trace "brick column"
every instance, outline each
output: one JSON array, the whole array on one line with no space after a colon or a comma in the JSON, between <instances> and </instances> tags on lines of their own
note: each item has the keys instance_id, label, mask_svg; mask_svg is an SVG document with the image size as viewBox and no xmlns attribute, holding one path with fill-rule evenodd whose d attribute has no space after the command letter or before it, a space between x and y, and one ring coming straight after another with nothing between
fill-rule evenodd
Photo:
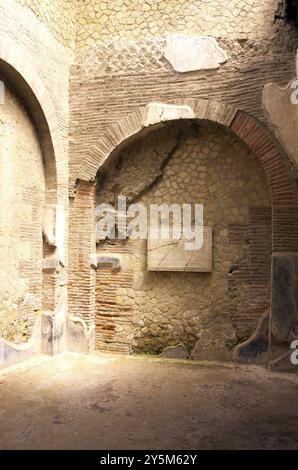
<instances>
[{"instance_id":1,"label":"brick column","mask_svg":"<svg viewBox=\"0 0 298 470\"><path fill-rule=\"evenodd\" d=\"M96 251L95 236L95 183L86 182L80 181L76 188L75 198L70 205L69 246L69 254L68 323L68 348L73 351L78 352L91 352L94 348L95 295L96 279L95 269L91 267L90 255Z\"/></svg>"}]
</instances>

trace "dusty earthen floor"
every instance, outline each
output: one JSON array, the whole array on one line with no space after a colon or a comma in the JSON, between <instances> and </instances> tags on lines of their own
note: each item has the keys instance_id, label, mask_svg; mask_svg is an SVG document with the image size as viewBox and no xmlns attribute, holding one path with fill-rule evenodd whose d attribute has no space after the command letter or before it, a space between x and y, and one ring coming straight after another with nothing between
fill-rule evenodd
<instances>
[{"instance_id":1,"label":"dusty earthen floor","mask_svg":"<svg viewBox=\"0 0 298 470\"><path fill-rule=\"evenodd\" d=\"M2 449L175 449L252 449L298 449L298 377L267 372L263 368L196 364L149 358L98 355L88 356L66 354L55 358L39 357L0 373L0 444Z\"/></svg>"}]
</instances>

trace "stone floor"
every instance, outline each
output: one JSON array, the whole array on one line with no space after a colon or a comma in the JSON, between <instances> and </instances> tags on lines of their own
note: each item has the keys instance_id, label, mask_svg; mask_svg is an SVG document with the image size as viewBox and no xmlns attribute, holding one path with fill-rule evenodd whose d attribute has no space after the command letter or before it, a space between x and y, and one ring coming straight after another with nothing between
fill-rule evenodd
<instances>
[{"instance_id":1,"label":"stone floor","mask_svg":"<svg viewBox=\"0 0 298 470\"><path fill-rule=\"evenodd\" d=\"M146 357L131 357L98 355L84 356L66 354L55 358L43 357L34 359L0 372L0 449L7 449L177 449L248 449L252 448L269 449L298 449L298 376L272 373L257 367L237 367L218 364L200 364Z\"/></svg>"}]
</instances>

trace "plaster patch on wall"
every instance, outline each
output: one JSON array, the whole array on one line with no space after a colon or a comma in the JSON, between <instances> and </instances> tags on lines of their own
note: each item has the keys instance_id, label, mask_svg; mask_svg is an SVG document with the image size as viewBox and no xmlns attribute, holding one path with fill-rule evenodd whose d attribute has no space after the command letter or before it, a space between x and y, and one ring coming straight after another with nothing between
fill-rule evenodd
<instances>
[{"instance_id":1,"label":"plaster patch on wall","mask_svg":"<svg viewBox=\"0 0 298 470\"><path fill-rule=\"evenodd\" d=\"M148 252L147 269L150 271L170 271L211 272L212 268L212 227L203 226L203 243L201 248L197 250L186 251L185 246L188 242L182 238L178 240L170 239L172 240L152 239L149 236L147 246Z\"/></svg>"},{"instance_id":2,"label":"plaster patch on wall","mask_svg":"<svg viewBox=\"0 0 298 470\"><path fill-rule=\"evenodd\" d=\"M64 267L65 261L65 238L66 212L64 207L56 205L46 205L43 210L43 235L46 242L49 245L57 248L57 259Z\"/></svg>"},{"instance_id":3,"label":"plaster patch on wall","mask_svg":"<svg viewBox=\"0 0 298 470\"><path fill-rule=\"evenodd\" d=\"M298 104L294 104L291 100L292 94L295 93L294 79L287 87L280 87L274 83L270 83L265 86L263 92L263 105L271 125L277 138L285 149L294 163L298 164L298 151L297 144L298 122Z\"/></svg>"},{"instance_id":4,"label":"plaster patch on wall","mask_svg":"<svg viewBox=\"0 0 298 470\"><path fill-rule=\"evenodd\" d=\"M186 72L200 70L215 69L219 67L229 59L224 49L220 48L215 38L204 36L192 37L180 35L173 35L166 38L166 47L164 52L164 56L171 64L175 71L180 72Z\"/></svg>"},{"instance_id":5,"label":"plaster patch on wall","mask_svg":"<svg viewBox=\"0 0 298 470\"><path fill-rule=\"evenodd\" d=\"M55 222L56 210L55 206L51 205L47 206L45 206L43 212L43 220L42 225L43 235L45 239L46 242L51 246L56 246L55 233Z\"/></svg>"},{"instance_id":6,"label":"plaster patch on wall","mask_svg":"<svg viewBox=\"0 0 298 470\"><path fill-rule=\"evenodd\" d=\"M43 259L43 271L57 271L59 266L59 261L56 255L53 255L49 257Z\"/></svg>"},{"instance_id":7,"label":"plaster patch on wall","mask_svg":"<svg viewBox=\"0 0 298 470\"><path fill-rule=\"evenodd\" d=\"M93 325L88 327L86 323L82 318L75 316L69 316L67 323L67 346L68 350L85 354L91 353L94 349L95 341L95 326Z\"/></svg>"},{"instance_id":8,"label":"plaster patch on wall","mask_svg":"<svg viewBox=\"0 0 298 470\"><path fill-rule=\"evenodd\" d=\"M272 127L276 136L294 163L297 165L298 161L297 135L298 131L298 93L297 89L298 79L298 49L296 55L296 77L285 87L281 87L274 83L269 83L264 86L263 93L263 106L268 118L268 120Z\"/></svg>"}]
</instances>

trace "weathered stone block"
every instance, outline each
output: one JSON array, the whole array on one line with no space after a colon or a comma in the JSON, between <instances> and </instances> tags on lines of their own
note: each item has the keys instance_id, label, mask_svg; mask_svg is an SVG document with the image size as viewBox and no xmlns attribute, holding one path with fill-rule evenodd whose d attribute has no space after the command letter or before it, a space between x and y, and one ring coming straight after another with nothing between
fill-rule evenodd
<instances>
[{"instance_id":1,"label":"weathered stone block","mask_svg":"<svg viewBox=\"0 0 298 470\"><path fill-rule=\"evenodd\" d=\"M56 246L55 230L56 222L56 209L54 205L50 205L45 207L43 213L43 220L42 224L43 234L45 241L51 246Z\"/></svg>"},{"instance_id":2,"label":"weathered stone block","mask_svg":"<svg viewBox=\"0 0 298 470\"><path fill-rule=\"evenodd\" d=\"M52 255L43 259L43 271L54 271L58 269L59 265L59 261L57 256L56 255Z\"/></svg>"},{"instance_id":3,"label":"weathered stone block","mask_svg":"<svg viewBox=\"0 0 298 470\"><path fill-rule=\"evenodd\" d=\"M95 326L93 325L88 328L84 320L78 317L70 317L67 322L67 349L70 351L84 354L88 354L93 352L95 347Z\"/></svg>"},{"instance_id":4,"label":"weathered stone block","mask_svg":"<svg viewBox=\"0 0 298 470\"><path fill-rule=\"evenodd\" d=\"M277 138L287 151L293 162L298 164L298 150L297 145L298 123L298 92L294 90L298 88L298 80L294 78L288 86L283 88L273 83L265 85L263 93L263 104L269 120Z\"/></svg>"},{"instance_id":5,"label":"weathered stone block","mask_svg":"<svg viewBox=\"0 0 298 470\"><path fill-rule=\"evenodd\" d=\"M66 318L66 301L65 296L61 301L59 306L54 314L50 313L43 313L42 317L41 326L41 349L42 353L52 355L59 354L65 350L65 345L66 341L65 336L66 332L65 328Z\"/></svg>"},{"instance_id":6,"label":"weathered stone block","mask_svg":"<svg viewBox=\"0 0 298 470\"><path fill-rule=\"evenodd\" d=\"M147 105L146 110L147 108L147 116L144 125L147 126L156 124L161 122L182 119L190 119L195 118L194 112L190 106L182 105L181 106L168 104L158 103L153 102Z\"/></svg>"},{"instance_id":7,"label":"weathered stone block","mask_svg":"<svg viewBox=\"0 0 298 470\"><path fill-rule=\"evenodd\" d=\"M166 47L164 53L165 58L170 62L175 71L182 72L186 72L198 70L203 70L219 68L221 64L225 63L228 59L228 57L224 50L220 48L215 38L204 36L192 37L180 35L175 35L173 36L168 36L166 40Z\"/></svg>"},{"instance_id":8,"label":"weathered stone block","mask_svg":"<svg viewBox=\"0 0 298 470\"><path fill-rule=\"evenodd\" d=\"M285 87L280 87L274 83L270 83L265 85L263 93L263 104L269 120L269 122L272 126L276 136L287 151L289 155L296 164L298 163L297 136L298 130L298 51L297 49L296 58L296 77Z\"/></svg>"},{"instance_id":9,"label":"weathered stone block","mask_svg":"<svg viewBox=\"0 0 298 470\"><path fill-rule=\"evenodd\" d=\"M169 346L164 349L161 355L163 357L177 359L186 359L190 356L189 355L188 351L184 344L180 344L173 346Z\"/></svg>"},{"instance_id":10,"label":"weathered stone block","mask_svg":"<svg viewBox=\"0 0 298 470\"><path fill-rule=\"evenodd\" d=\"M121 269L121 260L119 257L113 256L103 256L97 255L97 267L99 268L102 266L111 266L112 270L115 271L120 271Z\"/></svg>"},{"instance_id":11,"label":"weathered stone block","mask_svg":"<svg viewBox=\"0 0 298 470\"><path fill-rule=\"evenodd\" d=\"M200 249L188 251L185 248L186 239L182 238L179 240L167 240L148 238L147 251L147 269L150 271L180 271L203 272L211 272L212 268L212 227L204 226L202 235L203 237L203 244Z\"/></svg>"}]
</instances>

